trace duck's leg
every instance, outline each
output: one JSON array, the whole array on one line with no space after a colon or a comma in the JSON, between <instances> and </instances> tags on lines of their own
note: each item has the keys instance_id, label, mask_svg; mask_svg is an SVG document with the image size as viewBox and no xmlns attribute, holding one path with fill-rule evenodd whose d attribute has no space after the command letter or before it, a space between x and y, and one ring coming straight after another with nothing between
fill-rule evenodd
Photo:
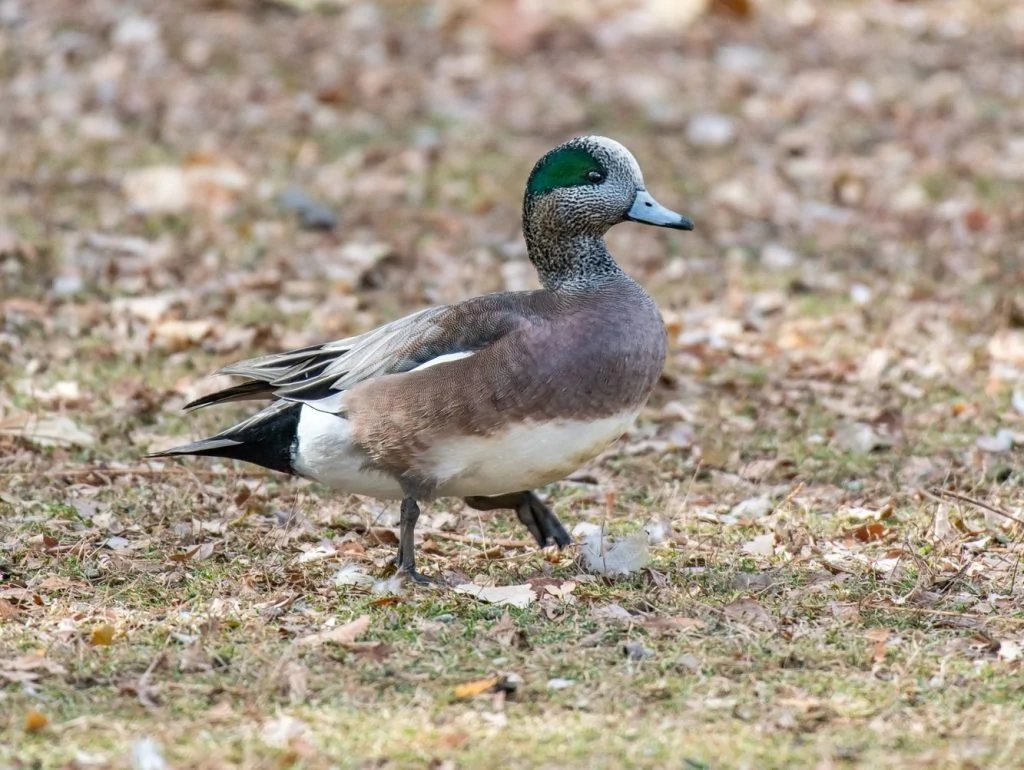
<instances>
[{"instance_id":1,"label":"duck's leg","mask_svg":"<svg viewBox=\"0 0 1024 770\"><path fill-rule=\"evenodd\" d=\"M564 548L571 544L571 538L553 512L531 491L520 492L490 497L478 496L463 498L467 505L477 510L511 509L515 511L519 519L529 530L541 548L555 543L560 548Z\"/></svg>"},{"instance_id":2,"label":"duck's leg","mask_svg":"<svg viewBox=\"0 0 1024 770\"><path fill-rule=\"evenodd\" d=\"M399 571L404 573L413 581L425 584L431 584L435 582L415 570L415 547L414 536L415 528L420 512L416 499L410 496L403 498L400 510L400 528L398 552L396 559Z\"/></svg>"}]
</instances>

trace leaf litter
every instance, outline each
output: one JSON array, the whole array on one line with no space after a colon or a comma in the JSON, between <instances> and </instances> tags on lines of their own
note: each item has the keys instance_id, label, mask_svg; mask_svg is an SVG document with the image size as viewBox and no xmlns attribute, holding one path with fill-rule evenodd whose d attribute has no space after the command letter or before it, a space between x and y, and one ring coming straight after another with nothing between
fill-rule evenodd
<instances>
[{"instance_id":1,"label":"leaf litter","mask_svg":"<svg viewBox=\"0 0 1024 770\"><path fill-rule=\"evenodd\" d=\"M11 649L47 651L0 659L9 722L0 738L0 764L28 744L23 717L34 710L58 724L61 740L31 744L45 765L126 757L147 732L181 764L228 765L233 747L265 730L287 761L310 761L309 747L344 728L353 762L392 763L396 736L425 763L469 765L482 740L511 756L631 758L637 745L693 763L770 766L812 762L996 765L1017 726L997 706L1019 673L1022 394L1024 390L1019 185L1024 176L1024 146L1011 119L1021 25L1012 2L814 4L610 2L562 4L443 0L424 16L373 3L329 3L332 12L202 3L179 10L144 1L127 17L101 4L45 3L4 3L0 30L7 66L4 178L0 235L0 622ZM669 332L669 358L653 399L630 434L568 482L544 491L565 522L605 521L605 538L578 545L578 562L537 551L509 515L468 515L455 500L425 508L428 565L474 595L423 592L389 576L398 508L361 502L227 461L142 462L141 453L223 428L227 412L180 417L180 406L214 386L204 375L235 358L357 334L418 307L537 283L516 233L522 168L559 137L594 131L616 136L635 152L660 198L686 179L679 205L699 223L684 244L640 228L617 227L608 238L627 271L655 293ZM536 721L493 692L450 703L453 686L522 671ZM337 705L373 702L390 718L381 720ZM366 615L371 625L355 637L337 619ZM622 655L627 642L657 653L649 663ZM293 653L300 658L263 677L252 675ZM279 200L291 187L305 194L291 209ZM914 668L914 698L905 697L906 665ZM106 645L91 642L102 627L117 629ZM215 735L199 747L195 724ZM171 639L167 661L150 657Z\"/></svg>"}]
</instances>

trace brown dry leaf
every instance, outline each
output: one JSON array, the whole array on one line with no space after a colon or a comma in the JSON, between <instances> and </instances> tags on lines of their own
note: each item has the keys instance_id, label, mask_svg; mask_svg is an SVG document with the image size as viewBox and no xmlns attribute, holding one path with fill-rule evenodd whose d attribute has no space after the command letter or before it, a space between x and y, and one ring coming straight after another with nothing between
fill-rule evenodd
<instances>
[{"instance_id":1,"label":"brown dry leaf","mask_svg":"<svg viewBox=\"0 0 1024 770\"><path fill-rule=\"evenodd\" d=\"M0 677L13 681L34 681L44 674L59 676L65 675L67 671L63 666L47 658L42 653L30 654L0 662Z\"/></svg>"},{"instance_id":2,"label":"brown dry leaf","mask_svg":"<svg viewBox=\"0 0 1024 770\"><path fill-rule=\"evenodd\" d=\"M91 646L108 646L112 643L115 632L114 627L109 624L103 624L93 629L90 633L89 642Z\"/></svg>"},{"instance_id":3,"label":"brown dry leaf","mask_svg":"<svg viewBox=\"0 0 1024 770\"><path fill-rule=\"evenodd\" d=\"M367 658L376 662L380 662L388 658L393 653L394 649L392 645L377 641L367 641L365 642L351 642L343 645L345 649L353 653Z\"/></svg>"},{"instance_id":4,"label":"brown dry leaf","mask_svg":"<svg viewBox=\"0 0 1024 770\"><path fill-rule=\"evenodd\" d=\"M847 534L864 543L877 541L883 539L885 535L885 526L881 523L876 521L867 523L848 531Z\"/></svg>"},{"instance_id":5,"label":"brown dry leaf","mask_svg":"<svg viewBox=\"0 0 1024 770\"><path fill-rule=\"evenodd\" d=\"M152 327L150 339L153 344L162 350L173 352L194 348L196 344L202 341L212 334L214 327L212 320L190 320L168 319L157 323Z\"/></svg>"},{"instance_id":6,"label":"brown dry leaf","mask_svg":"<svg viewBox=\"0 0 1024 770\"><path fill-rule=\"evenodd\" d=\"M774 620L758 602L751 598L744 598L723 607L723 611L727 617L736 622L745 625L754 630L767 631L775 630L777 626Z\"/></svg>"},{"instance_id":7,"label":"brown dry leaf","mask_svg":"<svg viewBox=\"0 0 1024 770\"><path fill-rule=\"evenodd\" d=\"M122 183L122 190L130 205L136 211L156 214L179 213L191 208L204 211L219 219L231 211L249 184L248 176L229 160L205 154L190 157L183 166L152 166L128 171Z\"/></svg>"},{"instance_id":8,"label":"brown dry leaf","mask_svg":"<svg viewBox=\"0 0 1024 770\"><path fill-rule=\"evenodd\" d=\"M193 547L187 551L181 553L167 555L169 560L176 563L181 563L191 561L199 562L204 560L213 555L216 547L216 542L206 542Z\"/></svg>"},{"instance_id":9,"label":"brown dry leaf","mask_svg":"<svg viewBox=\"0 0 1024 770\"><path fill-rule=\"evenodd\" d=\"M306 701L308 693L308 687L309 669L297 662L291 661L285 667L280 676L280 688L288 695L289 701L293 706L301 704Z\"/></svg>"},{"instance_id":10,"label":"brown dry leaf","mask_svg":"<svg viewBox=\"0 0 1024 770\"><path fill-rule=\"evenodd\" d=\"M988 348L990 356L995 360L1000 362L1017 365L1024 365L1024 330L1014 329L1007 329L996 333L990 340Z\"/></svg>"},{"instance_id":11,"label":"brown dry leaf","mask_svg":"<svg viewBox=\"0 0 1024 770\"><path fill-rule=\"evenodd\" d=\"M753 14L754 10L753 5L753 0L713 0L712 4L712 8L715 12L726 13L739 18L746 19L750 18Z\"/></svg>"},{"instance_id":12,"label":"brown dry leaf","mask_svg":"<svg viewBox=\"0 0 1024 770\"><path fill-rule=\"evenodd\" d=\"M478 15L493 46L505 55L520 56L529 51L545 28L545 18L538 7L513 0L494 0L480 4Z\"/></svg>"},{"instance_id":13,"label":"brown dry leaf","mask_svg":"<svg viewBox=\"0 0 1024 770\"><path fill-rule=\"evenodd\" d=\"M644 621L643 626L651 633L658 636L673 636L690 631L696 631L706 628L706 623L700 619L680 616L676 617L655 617Z\"/></svg>"},{"instance_id":14,"label":"brown dry leaf","mask_svg":"<svg viewBox=\"0 0 1024 770\"><path fill-rule=\"evenodd\" d=\"M192 557L198 553L200 546L197 545L185 552L174 554L169 554L167 558L171 561L177 563L181 563L189 561Z\"/></svg>"},{"instance_id":15,"label":"brown dry leaf","mask_svg":"<svg viewBox=\"0 0 1024 770\"><path fill-rule=\"evenodd\" d=\"M369 531L368 535L375 544L389 546L397 546L399 543L399 535L396 529L385 527L372 527Z\"/></svg>"},{"instance_id":16,"label":"brown dry leaf","mask_svg":"<svg viewBox=\"0 0 1024 770\"><path fill-rule=\"evenodd\" d=\"M69 446L90 447L95 444L95 435L77 424L73 419L65 415L56 415L41 417L25 414L15 414L0 420L0 434L19 437L39 446Z\"/></svg>"},{"instance_id":17,"label":"brown dry leaf","mask_svg":"<svg viewBox=\"0 0 1024 770\"><path fill-rule=\"evenodd\" d=\"M460 684L454 688L454 694L456 698L464 699L478 696L485 693L494 691L501 680L501 677L491 677Z\"/></svg>"},{"instance_id":18,"label":"brown dry leaf","mask_svg":"<svg viewBox=\"0 0 1024 770\"><path fill-rule=\"evenodd\" d=\"M457 593L471 596L486 602L498 605L506 605L524 608L537 599L536 595L529 584L506 586L479 586L471 583L455 586L453 590Z\"/></svg>"},{"instance_id":19,"label":"brown dry leaf","mask_svg":"<svg viewBox=\"0 0 1024 770\"><path fill-rule=\"evenodd\" d=\"M877 642L872 645L870 658L873 663L881 662L885 657L888 647L888 640L882 640Z\"/></svg>"},{"instance_id":20,"label":"brown dry leaf","mask_svg":"<svg viewBox=\"0 0 1024 770\"><path fill-rule=\"evenodd\" d=\"M514 620L507 611L502 616L498 623L489 630L488 635L498 641L498 643L505 647L514 646L519 649L529 649L530 645L527 637L525 633Z\"/></svg>"},{"instance_id":21,"label":"brown dry leaf","mask_svg":"<svg viewBox=\"0 0 1024 770\"><path fill-rule=\"evenodd\" d=\"M45 729L49 724L49 718L45 715L35 710L31 710L26 714L24 728L27 733L37 733Z\"/></svg>"},{"instance_id":22,"label":"brown dry leaf","mask_svg":"<svg viewBox=\"0 0 1024 770\"><path fill-rule=\"evenodd\" d=\"M344 645L353 642L369 628L370 620L369 615L363 615L350 622L338 627L299 638L295 643L308 647L319 647L326 643L331 643Z\"/></svg>"}]
</instances>

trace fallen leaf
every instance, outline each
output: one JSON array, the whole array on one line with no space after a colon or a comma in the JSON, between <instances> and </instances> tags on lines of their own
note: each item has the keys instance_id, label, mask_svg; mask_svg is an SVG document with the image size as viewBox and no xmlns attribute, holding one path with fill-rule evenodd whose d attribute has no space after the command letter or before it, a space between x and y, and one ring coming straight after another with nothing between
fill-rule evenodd
<instances>
[{"instance_id":1,"label":"fallen leaf","mask_svg":"<svg viewBox=\"0 0 1024 770\"><path fill-rule=\"evenodd\" d=\"M186 350L191 348L212 334L214 327L212 321L203 319L191 320L168 319L157 323L152 328L150 338L153 344L163 350L171 352Z\"/></svg>"},{"instance_id":2,"label":"fallen leaf","mask_svg":"<svg viewBox=\"0 0 1024 770\"><path fill-rule=\"evenodd\" d=\"M393 653L394 649L392 645L377 641L367 641L365 642L351 642L344 645L345 649L357 655L363 656L377 662L380 662L386 659Z\"/></svg>"},{"instance_id":3,"label":"fallen leaf","mask_svg":"<svg viewBox=\"0 0 1024 770\"><path fill-rule=\"evenodd\" d=\"M341 626L302 637L296 640L298 644L309 647L318 647L326 643L345 644L353 642L368 629L370 622L370 615L362 615L354 620Z\"/></svg>"},{"instance_id":4,"label":"fallen leaf","mask_svg":"<svg viewBox=\"0 0 1024 770\"><path fill-rule=\"evenodd\" d=\"M859 455L868 454L876 450L891 446L894 442L889 437L883 436L871 425L860 422L843 422L836 430L830 444L833 448Z\"/></svg>"},{"instance_id":5,"label":"fallen leaf","mask_svg":"<svg viewBox=\"0 0 1024 770\"><path fill-rule=\"evenodd\" d=\"M552 690L559 690L566 689L574 685L574 681L572 680L561 678L552 678L547 683L547 689Z\"/></svg>"},{"instance_id":6,"label":"fallen leaf","mask_svg":"<svg viewBox=\"0 0 1024 770\"><path fill-rule=\"evenodd\" d=\"M40 418L30 415L13 415L0 422L0 435L7 435L19 437L39 446L70 446L89 447L95 444L95 435L81 427L72 419L65 415L48 416Z\"/></svg>"},{"instance_id":7,"label":"fallen leaf","mask_svg":"<svg viewBox=\"0 0 1024 770\"><path fill-rule=\"evenodd\" d=\"M624 608L616 603L612 603L596 607L591 612L591 617L601 619L624 620L632 620L635 618Z\"/></svg>"},{"instance_id":8,"label":"fallen leaf","mask_svg":"<svg viewBox=\"0 0 1024 770\"><path fill-rule=\"evenodd\" d=\"M1013 449L1015 441L1013 432L1007 429L1000 429L993 435L984 435L979 437L976 441L976 446L984 452L991 453L1000 453L1009 452Z\"/></svg>"},{"instance_id":9,"label":"fallen leaf","mask_svg":"<svg viewBox=\"0 0 1024 770\"><path fill-rule=\"evenodd\" d=\"M888 648L888 640L881 640L876 642L872 645L870 658L873 663L877 663L885 659Z\"/></svg>"},{"instance_id":10,"label":"fallen leaf","mask_svg":"<svg viewBox=\"0 0 1024 770\"><path fill-rule=\"evenodd\" d=\"M524 608L530 604L537 598L531 586L527 584L508 586L480 586L471 583L458 585L453 588L456 593L468 595L489 603L500 605L506 605Z\"/></svg>"},{"instance_id":11,"label":"fallen leaf","mask_svg":"<svg viewBox=\"0 0 1024 770\"><path fill-rule=\"evenodd\" d=\"M462 699L475 697L485 693L494 691L502 677L489 677L491 678L481 679L461 684L454 688L455 697Z\"/></svg>"},{"instance_id":12,"label":"fallen leaf","mask_svg":"<svg viewBox=\"0 0 1024 770\"><path fill-rule=\"evenodd\" d=\"M108 624L103 624L93 629L90 633L90 637L89 641L92 646L108 646L112 643L115 632L114 627Z\"/></svg>"},{"instance_id":13,"label":"fallen leaf","mask_svg":"<svg viewBox=\"0 0 1024 770\"><path fill-rule=\"evenodd\" d=\"M1020 660L1024 655L1024 651L1018 642L1004 639L999 641L999 648L997 653L997 657L1002 660L1009 662Z\"/></svg>"},{"instance_id":14,"label":"fallen leaf","mask_svg":"<svg viewBox=\"0 0 1024 770\"><path fill-rule=\"evenodd\" d=\"M178 213L190 208L205 211L215 217L223 217L231 211L249 185L248 176L229 160L206 154L198 154L188 159L181 167L166 165L153 166L131 170L126 174L122 183L122 190L130 205L136 211L155 214Z\"/></svg>"},{"instance_id":15,"label":"fallen leaf","mask_svg":"<svg viewBox=\"0 0 1024 770\"><path fill-rule=\"evenodd\" d=\"M29 680L39 678L39 672L58 676L64 675L68 672L63 666L47 658L40 653L24 655L17 658L0 661L0 676L14 680L25 680L17 674L31 674Z\"/></svg>"},{"instance_id":16,"label":"fallen leaf","mask_svg":"<svg viewBox=\"0 0 1024 770\"><path fill-rule=\"evenodd\" d=\"M174 554L169 554L167 558L172 562L181 563L189 560L200 550L198 545L185 552Z\"/></svg>"},{"instance_id":17,"label":"fallen leaf","mask_svg":"<svg viewBox=\"0 0 1024 770\"><path fill-rule=\"evenodd\" d=\"M375 542L375 544L381 545L396 546L400 544L399 535L396 529L384 527L372 527L369 531L369 535Z\"/></svg>"},{"instance_id":18,"label":"fallen leaf","mask_svg":"<svg viewBox=\"0 0 1024 770\"><path fill-rule=\"evenodd\" d=\"M302 552L296 559L296 563L303 564L324 560L334 557L337 553L336 549L332 546L317 546Z\"/></svg>"},{"instance_id":19,"label":"fallen leaf","mask_svg":"<svg viewBox=\"0 0 1024 770\"><path fill-rule=\"evenodd\" d=\"M990 340L988 348L989 354L994 360L1011 364L1024 365L1024 330L1012 329L1007 329L996 333Z\"/></svg>"},{"instance_id":20,"label":"fallen leaf","mask_svg":"<svg viewBox=\"0 0 1024 770\"><path fill-rule=\"evenodd\" d=\"M696 631L706 628L706 623L699 619L681 616L677 617L656 617L645 621L643 625L652 635L665 636L677 635L689 631Z\"/></svg>"},{"instance_id":21,"label":"fallen leaf","mask_svg":"<svg viewBox=\"0 0 1024 770\"><path fill-rule=\"evenodd\" d=\"M756 520L765 516L770 513L773 507L771 500L765 496L760 496L744 500L732 507L728 514L737 519L743 519Z\"/></svg>"},{"instance_id":22,"label":"fallen leaf","mask_svg":"<svg viewBox=\"0 0 1024 770\"><path fill-rule=\"evenodd\" d=\"M497 640L501 645L506 647L514 645L520 649L529 649L530 645L525 633L516 623L507 611L503 613L499 622L488 631L488 636Z\"/></svg>"},{"instance_id":23,"label":"fallen leaf","mask_svg":"<svg viewBox=\"0 0 1024 770\"><path fill-rule=\"evenodd\" d=\"M35 710L31 710L26 714L24 730L29 733L36 733L41 731L47 727L49 723L49 718L45 715Z\"/></svg>"},{"instance_id":24,"label":"fallen leaf","mask_svg":"<svg viewBox=\"0 0 1024 770\"><path fill-rule=\"evenodd\" d=\"M735 621L756 630L769 631L777 628L774 620L755 599L745 598L724 606L723 610L726 616Z\"/></svg>"},{"instance_id":25,"label":"fallen leaf","mask_svg":"<svg viewBox=\"0 0 1024 770\"><path fill-rule=\"evenodd\" d=\"M883 539L885 535L885 526L881 523L876 521L867 523L848 531L847 534L853 537L860 542L871 542Z\"/></svg>"},{"instance_id":26,"label":"fallen leaf","mask_svg":"<svg viewBox=\"0 0 1024 770\"><path fill-rule=\"evenodd\" d=\"M775 533L766 533L758 536L749 541L742 546L742 550L746 553L758 556L772 556L775 551Z\"/></svg>"}]
</instances>

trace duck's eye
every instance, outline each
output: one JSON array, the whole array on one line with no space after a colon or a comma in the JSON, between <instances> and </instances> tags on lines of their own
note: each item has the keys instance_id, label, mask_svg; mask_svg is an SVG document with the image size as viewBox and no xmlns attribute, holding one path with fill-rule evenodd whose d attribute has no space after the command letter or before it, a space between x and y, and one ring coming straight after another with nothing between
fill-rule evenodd
<instances>
[{"instance_id":1,"label":"duck's eye","mask_svg":"<svg viewBox=\"0 0 1024 770\"><path fill-rule=\"evenodd\" d=\"M604 180L604 175L599 171L595 170L588 171L587 178L591 183L599 183Z\"/></svg>"}]
</instances>

